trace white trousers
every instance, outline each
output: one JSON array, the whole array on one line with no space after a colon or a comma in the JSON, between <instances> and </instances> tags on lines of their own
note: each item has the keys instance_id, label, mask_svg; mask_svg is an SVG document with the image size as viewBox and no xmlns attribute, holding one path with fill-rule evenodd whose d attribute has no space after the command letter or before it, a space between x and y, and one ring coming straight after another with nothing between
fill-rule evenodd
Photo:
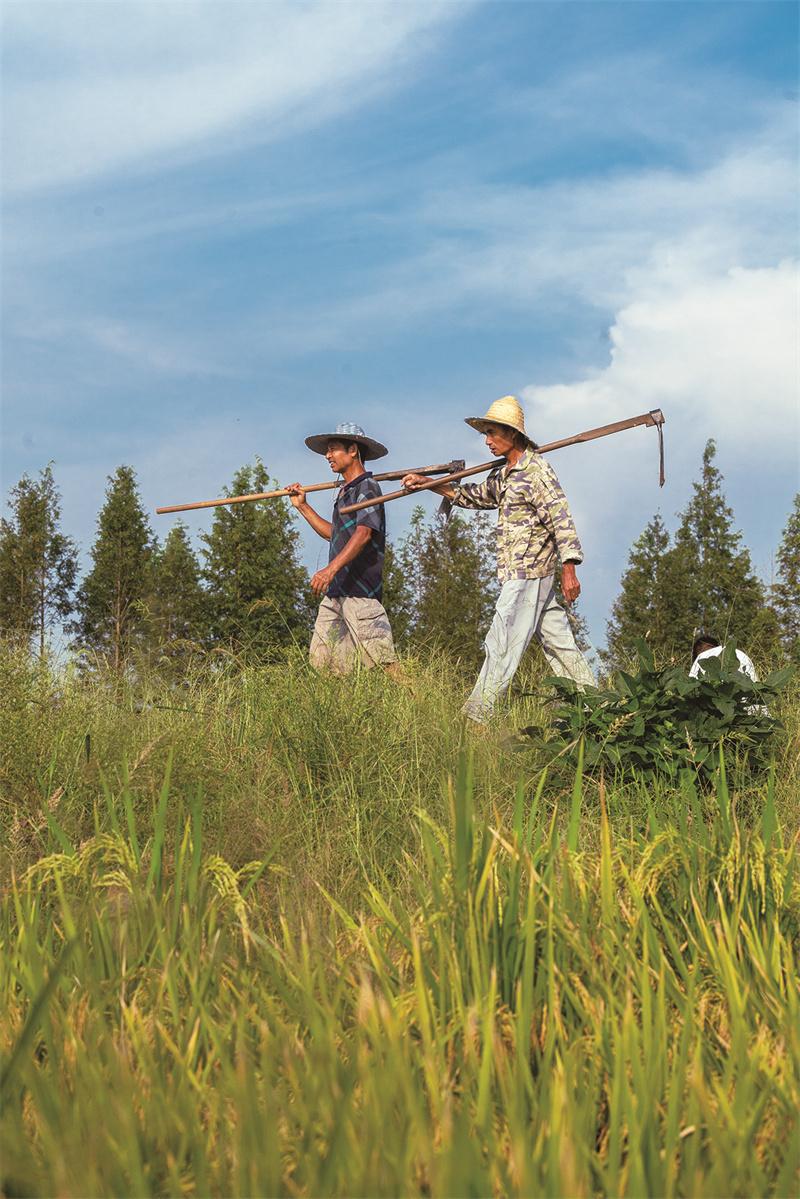
<instances>
[{"instance_id":1,"label":"white trousers","mask_svg":"<svg viewBox=\"0 0 800 1199\"><path fill-rule=\"evenodd\" d=\"M577 645L565 612L556 599L554 575L543 578L506 581L502 586L492 623L485 639L485 660L474 688L462 711L473 721L483 722L489 719L499 698L507 691L524 653L534 635L539 642L553 674L569 677L582 686L595 686L595 679L589 666Z\"/></svg>"}]
</instances>

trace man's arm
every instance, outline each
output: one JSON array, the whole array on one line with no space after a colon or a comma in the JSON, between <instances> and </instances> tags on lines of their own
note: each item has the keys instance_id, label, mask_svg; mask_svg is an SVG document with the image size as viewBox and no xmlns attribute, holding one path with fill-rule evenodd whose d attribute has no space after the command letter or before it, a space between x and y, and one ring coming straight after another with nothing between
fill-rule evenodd
<instances>
[{"instance_id":1,"label":"man's arm","mask_svg":"<svg viewBox=\"0 0 800 1199\"><path fill-rule=\"evenodd\" d=\"M544 526L553 536L562 565L561 590L567 604L575 602L581 591L575 568L583 561L583 553L566 497L554 472L548 464L541 460L537 473L531 481L531 497L538 516Z\"/></svg>"},{"instance_id":2,"label":"man's arm","mask_svg":"<svg viewBox=\"0 0 800 1199\"><path fill-rule=\"evenodd\" d=\"M429 489L453 501L457 506L475 509L489 509L498 508L500 501L500 486L498 474L494 470L485 481L479 483L455 485L451 484L443 484ZM402 485L405 490L413 491L423 484L428 484L432 481L425 476L419 475L412 472L402 478Z\"/></svg>"},{"instance_id":3,"label":"man's arm","mask_svg":"<svg viewBox=\"0 0 800 1199\"><path fill-rule=\"evenodd\" d=\"M329 563L326 567L315 573L311 580L311 587L315 594L324 595L332 583L335 576L341 568L353 561L369 541L372 535L372 530L367 526L359 525L340 552Z\"/></svg>"},{"instance_id":4,"label":"man's arm","mask_svg":"<svg viewBox=\"0 0 800 1199\"><path fill-rule=\"evenodd\" d=\"M411 472L403 477L401 485L406 490L413 491L424 484L429 484L432 480L428 477ZM456 490L452 484L443 484L428 489L451 500L454 496Z\"/></svg>"},{"instance_id":5,"label":"man's arm","mask_svg":"<svg viewBox=\"0 0 800 1199\"><path fill-rule=\"evenodd\" d=\"M323 539L330 541L332 529L331 523L319 515L306 500L306 492L299 483L294 483L287 486L292 505L307 521L311 526Z\"/></svg>"}]
</instances>

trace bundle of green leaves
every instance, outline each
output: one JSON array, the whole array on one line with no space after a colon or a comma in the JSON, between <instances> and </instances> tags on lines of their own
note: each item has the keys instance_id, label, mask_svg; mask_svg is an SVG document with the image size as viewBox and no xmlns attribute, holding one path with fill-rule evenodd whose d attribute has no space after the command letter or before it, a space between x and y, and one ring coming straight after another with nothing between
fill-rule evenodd
<instances>
[{"instance_id":1,"label":"bundle of green leaves","mask_svg":"<svg viewBox=\"0 0 800 1199\"><path fill-rule=\"evenodd\" d=\"M726 756L745 761L753 767L769 759L772 735L783 726L770 710L794 672L790 666L772 673L762 682L755 682L740 670L734 642L729 642L721 655L705 659L700 677L693 678L679 665L656 669L650 647L642 640L637 641L639 668L636 673L617 672L609 688L580 690L571 679L552 677L545 681L555 691L553 721L549 737L534 727L523 730L538 746L553 757L577 758L582 743L584 766L590 770L605 765L622 774L660 774L676 779L684 769L711 774L719 762L719 748L724 744Z\"/></svg>"}]
</instances>

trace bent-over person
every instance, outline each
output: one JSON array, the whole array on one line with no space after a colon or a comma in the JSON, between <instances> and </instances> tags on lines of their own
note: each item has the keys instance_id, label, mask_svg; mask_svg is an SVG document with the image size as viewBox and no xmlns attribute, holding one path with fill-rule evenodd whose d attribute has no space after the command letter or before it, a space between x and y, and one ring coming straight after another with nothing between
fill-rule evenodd
<instances>
[{"instance_id":1,"label":"bent-over person","mask_svg":"<svg viewBox=\"0 0 800 1199\"><path fill-rule=\"evenodd\" d=\"M501 587L492 623L485 639L485 658L478 680L462 711L471 720L482 724L490 718L499 700L508 689L524 653L535 635L554 674L569 677L582 686L595 684L593 673L577 645L566 614L557 600L555 574L559 558L562 566L561 588L566 602L573 603L581 592L575 569L584 557L566 498L551 465L537 451L536 445L525 433L523 410L516 397L506 396L494 402L483 417L467 418L465 422L483 434L490 452L506 462L491 471L484 482L442 486L433 489L451 499L454 504L465 509L498 509L497 542L497 569ZM411 490L428 480L412 473L403 478L403 485Z\"/></svg>"},{"instance_id":2,"label":"bent-over person","mask_svg":"<svg viewBox=\"0 0 800 1199\"><path fill-rule=\"evenodd\" d=\"M704 671L704 664L709 658L722 657L724 648L722 642L714 633L700 632L694 640L692 650L692 664L689 671L690 678L699 678ZM759 682L755 667L749 656L737 648L736 655L739 670L755 682Z\"/></svg>"},{"instance_id":3,"label":"bent-over person","mask_svg":"<svg viewBox=\"0 0 800 1199\"><path fill-rule=\"evenodd\" d=\"M347 422L339 424L333 433L310 436L304 442L312 451L325 456L333 472L340 474L343 481L334 501L332 520L328 521L311 507L301 484L295 483L288 488L292 505L329 545L329 565L313 574L310 585L315 594L322 597L308 654L314 667L345 675L359 662L368 667L379 665L390 669L397 663L390 624L382 602L383 565L385 550L385 514L382 504L343 517L339 508L381 495L381 489L363 465L364 461L380 458L388 452L384 446L367 436L359 425Z\"/></svg>"}]
</instances>

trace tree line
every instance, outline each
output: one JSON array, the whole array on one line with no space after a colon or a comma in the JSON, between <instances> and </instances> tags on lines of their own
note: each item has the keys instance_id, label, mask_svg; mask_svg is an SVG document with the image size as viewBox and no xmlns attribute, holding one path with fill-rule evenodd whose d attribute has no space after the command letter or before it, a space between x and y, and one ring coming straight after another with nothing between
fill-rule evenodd
<instances>
[{"instance_id":1,"label":"tree line","mask_svg":"<svg viewBox=\"0 0 800 1199\"><path fill-rule=\"evenodd\" d=\"M45 654L49 630L60 625L73 648L118 670L149 657L181 666L192 653L225 650L266 659L294 641L306 642L313 620L315 603L299 555L299 539L291 508L281 503L241 504L215 509L210 530L200 534L200 555L194 552L185 524L176 523L162 542L154 535L141 502L133 469L122 465L110 476L86 573L79 580L77 545L61 531L61 500L50 463L35 480L26 475L10 490L9 515L0 526L0 633ZM707 442L700 472L673 538L657 513L634 543L607 628L607 649L600 654L607 669L629 664L638 637L644 637L661 660L684 659L695 631L703 626L757 653L800 660L800 494L794 500L777 554L775 579L766 585L757 576L724 497L714 441ZM387 546L384 601L400 648L437 647L471 668L480 659L482 637L490 621L497 593L491 514L430 516L415 508L406 536ZM264 491L275 486L262 462L237 470L225 495ZM578 609L570 613L579 640L587 644L586 627Z\"/></svg>"},{"instance_id":2,"label":"tree line","mask_svg":"<svg viewBox=\"0 0 800 1199\"><path fill-rule=\"evenodd\" d=\"M700 478L693 484L691 497L680 515L675 535L671 537L659 513L654 515L633 545L607 627L607 648L602 656L608 668L623 665L631 659L637 638L645 638L661 661L684 658L698 630L711 631L723 640L733 639L750 653L772 659L784 656L800 663L800 494L796 494L776 556L775 578L766 585L757 575L722 489L723 477L715 464L716 444L709 439L703 453Z\"/></svg>"}]
</instances>

